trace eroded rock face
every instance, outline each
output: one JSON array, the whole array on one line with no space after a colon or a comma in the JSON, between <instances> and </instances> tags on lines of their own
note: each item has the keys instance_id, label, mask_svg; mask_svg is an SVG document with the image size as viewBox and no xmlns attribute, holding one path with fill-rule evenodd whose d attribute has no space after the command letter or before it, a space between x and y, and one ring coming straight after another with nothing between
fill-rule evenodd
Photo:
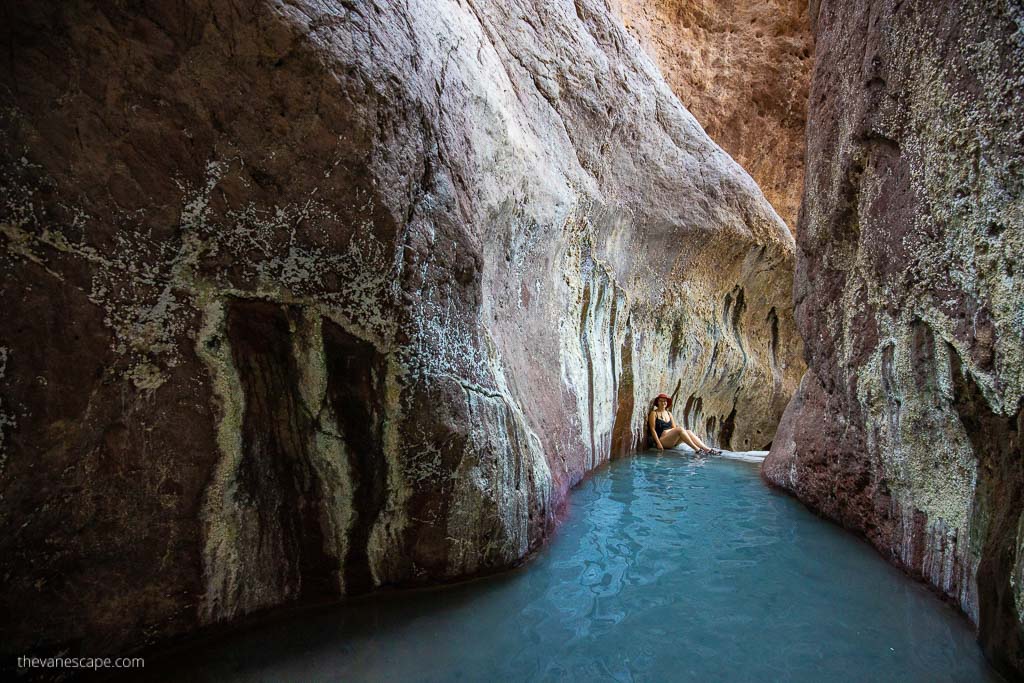
<instances>
[{"instance_id":1,"label":"eroded rock face","mask_svg":"<svg viewBox=\"0 0 1024 683\"><path fill-rule=\"evenodd\" d=\"M240 13L234 2L119 7L19 2L4 30L11 57L3 76L2 172L0 490L5 653L65 649L97 657L294 600L318 600L393 585L452 579L511 566L541 541L569 487L600 462L636 447L651 396L680 384L680 415L713 442L740 448L765 446L804 368L789 307L794 243L748 176L704 134L622 28L599 3L260 3Z\"/></svg>"},{"instance_id":2,"label":"eroded rock face","mask_svg":"<svg viewBox=\"0 0 1024 683\"><path fill-rule=\"evenodd\" d=\"M763 473L833 519L863 533L891 558L954 599L977 624L988 656L1006 669L1022 671L1024 461L1021 442L1024 387L1024 293L1019 274L1024 246L1024 107L1020 95L1024 81L1024 13L1008 2L824 2L816 8L817 53L808 130L808 179L801 216L795 295L797 323L806 346L809 370L786 412Z\"/></svg>"},{"instance_id":3,"label":"eroded rock face","mask_svg":"<svg viewBox=\"0 0 1024 683\"><path fill-rule=\"evenodd\" d=\"M617 0L617 10L629 30L658 65L673 90L710 135L753 176L778 214L795 230L804 178L805 127L808 91L814 48L806 0Z\"/></svg>"}]
</instances>

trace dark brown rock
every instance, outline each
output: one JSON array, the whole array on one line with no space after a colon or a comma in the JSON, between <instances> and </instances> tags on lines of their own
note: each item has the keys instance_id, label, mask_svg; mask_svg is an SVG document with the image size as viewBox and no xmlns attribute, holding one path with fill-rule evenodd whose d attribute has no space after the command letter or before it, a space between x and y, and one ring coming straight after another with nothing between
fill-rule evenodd
<instances>
[{"instance_id":1,"label":"dark brown rock","mask_svg":"<svg viewBox=\"0 0 1024 683\"><path fill-rule=\"evenodd\" d=\"M639 442L650 397L679 382L702 402L694 417L707 438L743 448L765 445L804 368L789 313L793 239L748 176L704 134L607 9L597 2L350 3L260 2L244 7L218 1L145 4L14 2L5 10L0 202L0 383L0 559L3 653L112 654L298 600L317 600L389 586L449 580L510 567L542 541L568 488L595 466ZM731 433L718 427L734 413Z\"/></svg>"},{"instance_id":2,"label":"dark brown rock","mask_svg":"<svg viewBox=\"0 0 1024 683\"><path fill-rule=\"evenodd\" d=\"M1024 252L1024 169L1020 152L1024 134L1024 44L1020 43L1021 11L1014 3L860 1L811 3L816 35L816 61L810 100L806 183L798 233L798 256L794 292L797 320L810 369L786 412L763 470L766 479L788 489L816 509L864 535L886 555L958 603L978 626L985 652L1006 671L1024 673L1020 628L1024 617L1020 421L1024 381L1024 288L1019 284L1019 255Z\"/></svg>"}]
</instances>

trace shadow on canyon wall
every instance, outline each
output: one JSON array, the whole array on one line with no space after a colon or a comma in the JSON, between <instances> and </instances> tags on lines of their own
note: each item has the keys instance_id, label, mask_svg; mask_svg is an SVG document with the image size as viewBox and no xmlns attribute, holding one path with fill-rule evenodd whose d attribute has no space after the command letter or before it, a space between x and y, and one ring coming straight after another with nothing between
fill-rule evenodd
<instances>
[{"instance_id":1,"label":"shadow on canyon wall","mask_svg":"<svg viewBox=\"0 0 1024 683\"><path fill-rule=\"evenodd\" d=\"M0 520L4 653L117 654L282 605L473 576L513 566L543 541L570 486L607 458L634 450L651 396L676 385L691 399L687 419L711 441L740 448L766 446L805 368L790 306L794 255L793 238L751 178L703 132L618 20L599 2L257 3L247 9L217 0L168 4L8 2L1 30L6 46L0 133L0 308Z\"/></svg>"},{"instance_id":2,"label":"shadow on canyon wall","mask_svg":"<svg viewBox=\"0 0 1024 683\"><path fill-rule=\"evenodd\" d=\"M1019 282L1019 259L1024 250L1024 171L1019 147L1024 135L1022 14L1013 3L865 1L812 3L817 49L808 115L807 176L799 222L794 302L809 369L784 417L763 471L768 480L795 493L813 508L866 536L882 553L957 603L979 628L980 641L990 659L1011 675L1024 672L1024 592L1024 512L1021 429L1024 388L1024 291Z\"/></svg>"},{"instance_id":3,"label":"shadow on canyon wall","mask_svg":"<svg viewBox=\"0 0 1024 683\"><path fill-rule=\"evenodd\" d=\"M1009 5L968 2L811 2L815 57L803 163L794 162L811 40L801 13L753 14L752 30L771 45L793 88L762 92L739 108L766 122L764 141L745 128L730 139L720 107L737 93L707 94L698 79L669 79L758 178L791 222L800 175L806 171L796 242L749 175L708 137L609 7L597 2L258 3L247 11L217 0L174 4L8 3L1 31L9 48L0 80L0 271L0 493L3 653L118 654L294 603L468 577L512 567L543 541L569 488L600 463L636 449L651 396L679 390L677 417L717 445L743 450L771 447L764 477L872 541L887 556L955 600L977 625L987 655L1008 672L1022 669L1021 403L1024 390L1019 254L1024 253L1020 15ZM695 59L702 41L729 28L695 3L658 4L664 26L626 2L615 9L665 69L675 45Z\"/></svg>"}]
</instances>

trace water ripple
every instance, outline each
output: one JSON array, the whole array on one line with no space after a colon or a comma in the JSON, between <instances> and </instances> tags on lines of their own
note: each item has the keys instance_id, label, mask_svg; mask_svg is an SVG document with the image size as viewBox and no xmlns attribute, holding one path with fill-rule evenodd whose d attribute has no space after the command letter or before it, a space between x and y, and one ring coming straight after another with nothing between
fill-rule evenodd
<instances>
[{"instance_id":1,"label":"water ripple","mask_svg":"<svg viewBox=\"0 0 1024 683\"><path fill-rule=\"evenodd\" d=\"M761 484L755 465L732 461L643 456L614 462L574 490L571 512L549 547L524 570L444 589L371 598L235 635L166 665L147 667L147 680L242 681L280 680L411 681L664 681L668 680L793 681L999 681L985 663L965 619L881 559L870 547Z\"/></svg>"}]
</instances>

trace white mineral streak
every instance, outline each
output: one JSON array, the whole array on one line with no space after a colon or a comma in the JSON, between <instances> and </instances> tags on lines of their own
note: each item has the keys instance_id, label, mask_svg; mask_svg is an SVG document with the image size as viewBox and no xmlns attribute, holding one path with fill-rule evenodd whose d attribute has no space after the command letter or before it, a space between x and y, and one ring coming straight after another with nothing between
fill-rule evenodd
<instances>
[{"instance_id":1,"label":"white mineral streak","mask_svg":"<svg viewBox=\"0 0 1024 683\"><path fill-rule=\"evenodd\" d=\"M329 399L324 326L331 322L374 351L384 368L382 405L386 492L365 548L374 584L452 578L512 565L542 540L569 486L610 457L614 441L626 453L642 438L650 397L680 385L678 412L710 443L729 440L740 449L766 445L804 367L790 313L793 238L748 175L714 144L666 86L655 67L601 3L584 0L554 3L415 0L367 7L300 1L266 8L261 39L307 57L310 74L285 63L280 76L321 95L326 111L355 111L347 132L324 131L333 114L303 112L278 123L305 163L325 162L306 177L273 178L288 185L287 195L253 188L253 166L294 153L285 144L252 150L239 134L217 132L201 177L167 182L169 207L178 195L180 219L164 242L131 230L113 232L114 251L65 237L66 226L43 225L33 207L33 189L11 186L3 259L36 263L52 278L63 278L57 256L81 262L91 277L87 299L102 311L121 378L150 398L176 390L183 363L213 413L218 455L201 505L203 590L196 620L208 624L288 601L301 594L289 530L242 491L244 377L234 359L226 322L234 300L255 300L290 311L288 336L306 433L294 450L316 476L307 492L318 506L325 555L341 563L351 546L357 473L350 471L348 446ZM351 171L358 212L319 186ZM204 51L253 40L244 24L227 26ZM81 235L103 231L81 210L74 226ZM419 557L418 531L429 530L439 538ZM429 411L454 416L437 439L431 430L443 421ZM413 518L416 505L430 508L431 519ZM1 413L0 440L13 420ZM9 353L0 356L0 381Z\"/></svg>"},{"instance_id":2,"label":"white mineral streak","mask_svg":"<svg viewBox=\"0 0 1024 683\"><path fill-rule=\"evenodd\" d=\"M899 322L882 315L880 323L892 338L894 375L890 397L877 421L879 443L873 444L894 487L894 499L903 509L904 528L899 550L908 564L914 547L924 544L922 572L932 584L954 597L975 624L979 619L975 580L980 548L969 539L985 537L986 529L970 525L987 519L972 515L978 463L967 434L954 408L949 349L955 349L965 373L976 382L993 412L1009 415L1017 410L1024 392L1024 293L1013 274L1013 265L1024 249L1024 198L1005 195L1001 178L1012 158L1000 161L986 155L979 169L965 163L938 163L946 154L983 155L974 133L984 129L996 137L991 145L1012 145L1013 127L990 125L986 113L1004 111L1003 97L1013 91L1019 99L1020 86L1003 79L996 43L989 41L975 45L965 53L971 73L979 75L981 104L945 88L945 58L918 49L911 30L897 33L895 54L906 70L917 73L912 100L914 118L933 122L921 137L911 137L904 146L909 157L924 162L910 164L913 186L920 195L935 198L931 216L919 216L917 230L927 230L935 219L961 228L944 232L945 239L916 250L915 265L922 283L936 282L946 274L965 297L988 303L999 332L992 340L997 364L988 372L973 362L969 346L955 334L956 322L944 313L934 295L923 293L908 304ZM916 320L928 325L935 335L933 370L937 387L916 390L910 371L910 336ZM914 538L908 510L920 510L928 516L925 539ZM869 382L880 377L880 351L858 375ZM988 232L991 225L1018 226L994 236ZM981 14L966 9L961 21L978 22ZM964 193L965 187L980 187L978 192ZM881 304L882 295L871 300Z\"/></svg>"},{"instance_id":3,"label":"white mineral streak","mask_svg":"<svg viewBox=\"0 0 1024 683\"><path fill-rule=\"evenodd\" d=\"M866 453L835 453L863 467L832 468L830 478L862 469L872 481L865 489L827 480L816 440L792 434L772 446L790 467L769 467L776 482L814 500L808 502L834 511L852 508L844 494L890 505L888 511L858 522L867 534L880 533L886 519L899 521L894 537L875 541L954 600L978 624L979 606L977 570L998 506L1013 505L984 481L1007 476L1000 466L1002 444L986 444L987 434L968 433L973 413L1014 419L1024 399L1024 287L1020 286L1020 254L1024 252L1024 195L1021 191L1020 156L1022 88L1020 12L1012 3L956 2L956 23L947 25L940 4L919 3L922 12L883 3L823 3L830 20L818 24L820 84L815 83L808 125L808 181L802 211L796 301L813 367L807 378L823 373L818 387L802 384L784 421L806 426L819 411L834 413L848 396L856 403L839 415L820 415L841 431L864 436ZM1024 604L1020 582L1024 558L1018 541L1011 580L1018 609ZM825 397L808 412L799 407L814 389ZM958 385L977 387L980 397L957 395ZM800 464L801 443L806 444L807 466ZM840 293L827 300L819 292Z\"/></svg>"},{"instance_id":4,"label":"white mineral streak","mask_svg":"<svg viewBox=\"0 0 1024 683\"><path fill-rule=\"evenodd\" d=\"M217 441L221 456L211 483L207 487L203 519L205 523L203 551L205 590L200 619L205 622L230 618L283 599L270 586L266 586L248 565L244 541L258 541L236 502L236 473L243 456L241 426L244 409L244 396L237 371L231 359L226 337L224 304L220 301L212 301L205 308L202 329L196 340L196 351L210 369L214 395L219 414Z\"/></svg>"}]
</instances>

